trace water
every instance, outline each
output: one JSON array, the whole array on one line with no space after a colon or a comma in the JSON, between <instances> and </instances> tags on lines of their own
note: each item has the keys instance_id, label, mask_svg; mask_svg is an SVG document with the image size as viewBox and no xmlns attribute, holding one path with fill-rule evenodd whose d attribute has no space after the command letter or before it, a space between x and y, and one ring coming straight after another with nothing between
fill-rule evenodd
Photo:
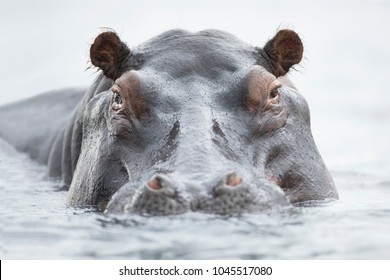
<instances>
[{"instance_id":1,"label":"water","mask_svg":"<svg viewBox=\"0 0 390 280\"><path fill-rule=\"evenodd\" d=\"M350 172L332 172L339 190L341 200L304 205L262 214L248 214L230 217L216 215L192 213L167 217L151 217L115 215L106 215L87 210L79 210L65 207L66 192L58 190L59 183L45 178L45 168L29 160L26 156L16 152L5 143L0 143L0 187L3 195L0 213L2 224L2 258L12 259L217 259L390 259L390 182L389 178Z\"/></svg>"},{"instance_id":2,"label":"water","mask_svg":"<svg viewBox=\"0 0 390 280\"><path fill-rule=\"evenodd\" d=\"M390 39L385 35L390 24L390 3L386 1L271 1L246 1L244 5L231 1L179 1L59 1L17 1L0 2L1 35L0 105L55 88L89 84L94 76L94 71L86 71L88 42L98 33L98 28L107 26L115 28L132 47L165 30L178 27L193 30L217 28L231 32L249 43L263 45L279 25L292 27L301 34L305 47L305 60L290 76L310 104L313 132L318 148L333 176L340 195L340 200L293 207L270 213L229 217L191 213L170 217L108 216L88 210L72 209L65 206L66 192L59 190L60 183L46 178L46 169L0 140L0 220L1 226L0 259L272 259L390 259L390 96L388 88L388 62L390 58Z\"/></svg>"}]
</instances>

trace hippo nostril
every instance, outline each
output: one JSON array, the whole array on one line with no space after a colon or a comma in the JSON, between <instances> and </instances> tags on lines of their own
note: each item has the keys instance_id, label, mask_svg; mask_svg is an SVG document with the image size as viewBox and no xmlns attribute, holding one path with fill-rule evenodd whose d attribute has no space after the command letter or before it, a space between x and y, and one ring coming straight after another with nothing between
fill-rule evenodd
<instances>
[{"instance_id":1,"label":"hippo nostril","mask_svg":"<svg viewBox=\"0 0 390 280\"><path fill-rule=\"evenodd\" d=\"M174 197L175 195L175 190L173 185L170 179L164 175L158 174L153 177L148 181L146 185L146 189L152 192L156 192L170 197Z\"/></svg>"},{"instance_id":2,"label":"hippo nostril","mask_svg":"<svg viewBox=\"0 0 390 280\"><path fill-rule=\"evenodd\" d=\"M231 172L224 177L214 189L214 193L216 196L228 194L230 195L239 192L244 186L242 177L237 175L235 172Z\"/></svg>"},{"instance_id":3,"label":"hippo nostril","mask_svg":"<svg viewBox=\"0 0 390 280\"><path fill-rule=\"evenodd\" d=\"M161 181L156 178L158 177L155 177L151 179L147 182L147 186L152 189L156 190L160 190L162 188L161 183Z\"/></svg>"},{"instance_id":4,"label":"hippo nostril","mask_svg":"<svg viewBox=\"0 0 390 280\"><path fill-rule=\"evenodd\" d=\"M226 177L226 185L231 186L233 187L238 185L241 184L242 180L242 177L237 175L237 174L233 172L233 173L228 174Z\"/></svg>"}]
</instances>

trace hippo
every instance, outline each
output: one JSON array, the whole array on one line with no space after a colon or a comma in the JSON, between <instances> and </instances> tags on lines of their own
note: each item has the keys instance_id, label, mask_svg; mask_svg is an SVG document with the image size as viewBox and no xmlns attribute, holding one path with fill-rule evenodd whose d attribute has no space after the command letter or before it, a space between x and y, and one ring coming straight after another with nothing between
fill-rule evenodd
<instances>
[{"instance_id":1,"label":"hippo","mask_svg":"<svg viewBox=\"0 0 390 280\"><path fill-rule=\"evenodd\" d=\"M309 201L338 199L338 194L331 176L318 151L311 133L309 108L306 101L286 75L302 59L304 47L298 34L294 30L282 29L261 48L250 45L225 31L207 30L194 33L182 30L169 30L136 47L130 49L113 30L104 31L96 37L90 48L90 61L99 73L95 82L87 89L67 89L50 92L0 108L0 136L41 163L48 165L48 176L60 178L68 191L67 204L71 207L90 207L106 213L131 213L145 215L162 215L179 214L192 211L218 214L255 213Z\"/></svg>"}]
</instances>

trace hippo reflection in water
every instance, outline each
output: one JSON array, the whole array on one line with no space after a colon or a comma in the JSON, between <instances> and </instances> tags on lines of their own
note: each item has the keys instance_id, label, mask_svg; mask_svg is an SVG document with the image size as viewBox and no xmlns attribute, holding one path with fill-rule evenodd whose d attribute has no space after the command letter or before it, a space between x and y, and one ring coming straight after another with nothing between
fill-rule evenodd
<instances>
[{"instance_id":1,"label":"hippo reflection in water","mask_svg":"<svg viewBox=\"0 0 390 280\"><path fill-rule=\"evenodd\" d=\"M101 211L149 214L154 215L176 214L191 211L226 214L231 213L254 212L311 200L337 199L338 195L331 177L317 149L311 134L309 109L305 100L286 76L291 67L301 61L304 45L293 30L281 30L262 48L254 47L225 32L210 30L194 33L172 29L130 50L114 31L99 34L90 48L91 63L103 72L87 91L65 90L48 93L0 109L2 136L39 161L48 164L49 176L60 177L69 188L68 205L76 207L95 207ZM16 133L5 120L12 118L12 113L27 122Z\"/></svg>"}]
</instances>

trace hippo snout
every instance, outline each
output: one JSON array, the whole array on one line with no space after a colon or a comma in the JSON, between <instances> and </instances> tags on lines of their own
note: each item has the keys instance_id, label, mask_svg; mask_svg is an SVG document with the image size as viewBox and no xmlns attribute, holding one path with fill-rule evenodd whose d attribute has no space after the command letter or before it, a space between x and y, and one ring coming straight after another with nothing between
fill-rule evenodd
<instances>
[{"instance_id":1,"label":"hippo snout","mask_svg":"<svg viewBox=\"0 0 390 280\"><path fill-rule=\"evenodd\" d=\"M108 204L106 212L134 213L150 215L162 215L179 214L192 211L197 212L223 214L233 214L263 211L270 208L290 205L288 200L278 186L263 182L261 185L251 184L235 172L230 172L217 179L207 183L195 180L194 184L185 184L176 180L172 176L165 174L155 174L140 187L136 185L129 183L125 185L115 193ZM208 190L204 192L199 192L199 189Z\"/></svg>"}]
</instances>

